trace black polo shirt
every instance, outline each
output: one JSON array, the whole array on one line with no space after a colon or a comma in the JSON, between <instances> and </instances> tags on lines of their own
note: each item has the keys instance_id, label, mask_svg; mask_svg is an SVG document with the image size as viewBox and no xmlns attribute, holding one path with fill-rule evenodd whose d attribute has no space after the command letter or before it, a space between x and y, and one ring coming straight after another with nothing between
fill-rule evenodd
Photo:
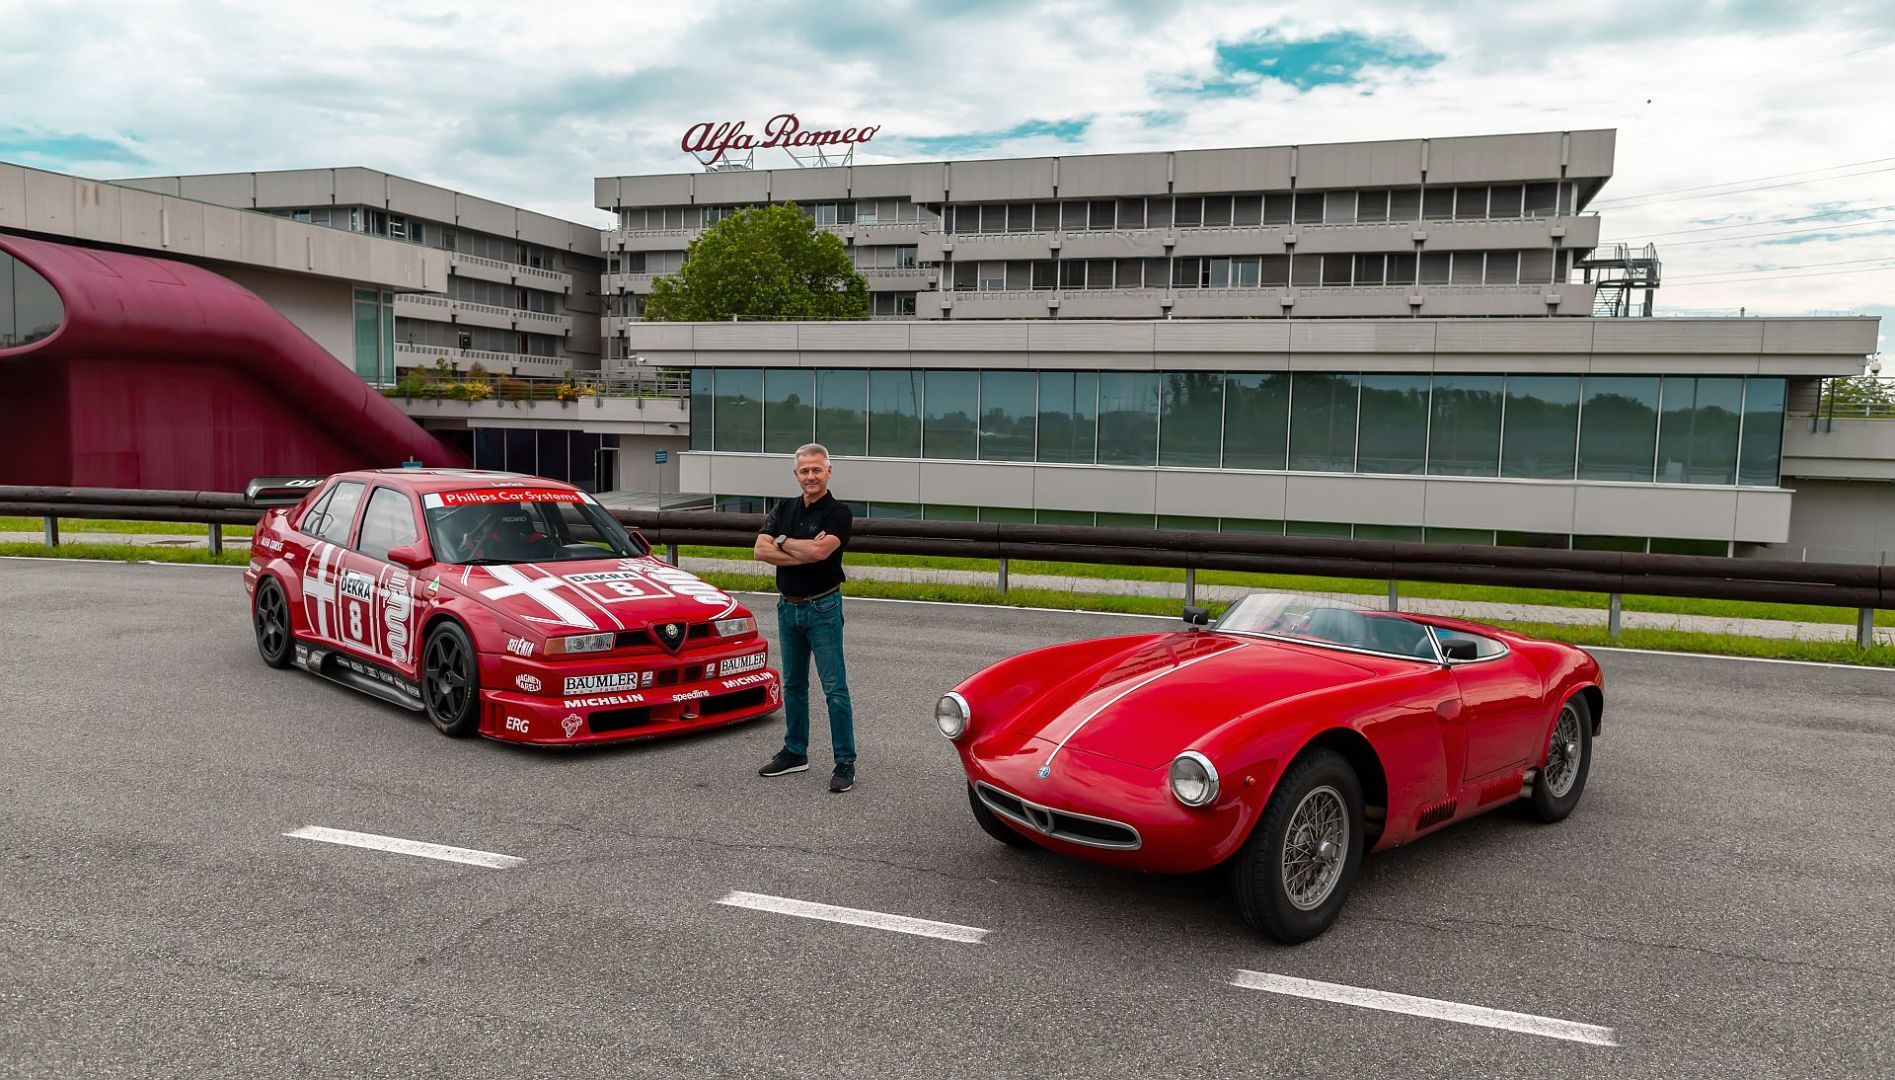
<instances>
[{"instance_id":1,"label":"black polo shirt","mask_svg":"<svg viewBox=\"0 0 1895 1080\"><path fill-rule=\"evenodd\" d=\"M777 588L786 596L806 597L827 591L845 582L842 559L850 538L853 516L851 510L826 490L824 495L813 504L806 504L801 494L778 501L765 518L761 532L772 539L779 535L787 535L790 539L811 540L824 531L838 539L841 543L828 558L820 562L777 567Z\"/></svg>"}]
</instances>

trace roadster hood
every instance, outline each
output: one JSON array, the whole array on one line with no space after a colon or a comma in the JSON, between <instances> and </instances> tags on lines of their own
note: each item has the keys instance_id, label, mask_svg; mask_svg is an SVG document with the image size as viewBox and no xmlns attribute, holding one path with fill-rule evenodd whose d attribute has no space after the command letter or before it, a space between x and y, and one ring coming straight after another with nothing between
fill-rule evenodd
<instances>
[{"instance_id":1,"label":"roadster hood","mask_svg":"<svg viewBox=\"0 0 1895 1080\"><path fill-rule=\"evenodd\" d=\"M543 634L619 631L665 622L699 622L732 614L739 606L731 596L689 573L652 558L615 558L441 568L441 585Z\"/></svg>"},{"instance_id":2,"label":"roadster hood","mask_svg":"<svg viewBox=\"0 0 1895 1080\"><path fill-rule=\"evenodd\" d=\"M1240 715L1271 703L1334 686L1375 678L1383 669L1371 658L1362 663L1346 654L1211 633L1185 633L1158 638L1126 654L1101 674L1079 680L1078 694L1060 694L1046 700L1037 715L1022 715L1012 734L1043 742L1049 755L1055 746L1095 753L1146 768L1161 768L1205 733Z\"/></svg>"}]
</instances>

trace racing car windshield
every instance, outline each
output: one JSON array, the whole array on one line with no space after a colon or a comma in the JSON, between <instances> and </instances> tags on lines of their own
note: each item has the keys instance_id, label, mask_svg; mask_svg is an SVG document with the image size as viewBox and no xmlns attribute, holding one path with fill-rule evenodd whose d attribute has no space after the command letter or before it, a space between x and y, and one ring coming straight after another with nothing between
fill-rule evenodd
<instances>
[{"instance_id":1,"label":"racing car windshield","mask_svg":"<svg viewBox=\"0 0 1895 1080\"><path fill-rule=\"evenodd\" d=\"M1423 626L1394 613L1366 609L1333 598L1316 595L1285 593L1252 593L1237 600L1212 627L1218 631L1296 641L1308 644L1331 646L1433 663L1439 660L1432 634Z\"/></svg>"},{"instance_id":2,"label":"racing car windshield","mask_svg":"<svg viewBox=\"0 0 1895 1080\"><path fill-rule=\"evenodd\" d=\"M498 488L424 495L424 515L433 552L440 563L480 565L639 557L649 554L649 548L580 492L559 489Z\"/></svg>"}]
</instances>

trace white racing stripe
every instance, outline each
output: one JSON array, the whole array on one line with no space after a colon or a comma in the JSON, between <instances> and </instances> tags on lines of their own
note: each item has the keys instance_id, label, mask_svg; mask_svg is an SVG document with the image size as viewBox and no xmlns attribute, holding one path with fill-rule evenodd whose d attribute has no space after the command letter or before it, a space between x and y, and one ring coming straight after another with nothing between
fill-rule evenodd
<instances>
[{"instance_id":1,"label":"white racing stripe","mask_svg":"<svg viewBox=\"0 0 1895 1080\"><path fill-rule=\"evenodd\" d=\"M1373 1009L1604 1046L1619 1046L1612 1028L1440 1000L1239 969L1230 983L1234 986Z\"/></svg>"},{"instance_id":2,"label":"white racing stripe","mask_svg":"<svg viewBox=\"0 0 1895 1080\"><path fill-rule=\"evenodd\" d=\"M281 835L433 859L499 869L511 868L525 863L522 858L489 852L448 846L402 838L315 826L307 826Z\"/></svg>"},{"instance_id":3,"label":"white racing stripe","mask_svg":"<svg viewBox=\"0 0 1895 1080\"><path fill-rule=\"evenodd\" d=\"M732 891L716 902L722 905L776 913L972 944L980 944L989 931L979 928L877 912L739 891Z\"/></svg>"}]
</instances>

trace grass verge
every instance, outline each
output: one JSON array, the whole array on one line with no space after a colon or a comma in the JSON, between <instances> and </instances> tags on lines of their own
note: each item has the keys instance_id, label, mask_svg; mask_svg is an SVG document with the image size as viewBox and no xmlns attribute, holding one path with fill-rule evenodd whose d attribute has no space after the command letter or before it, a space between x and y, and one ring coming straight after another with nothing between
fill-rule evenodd
<instances>
[{"instance_id":1,"label":"grass verge","mask_svg":"<svg viewBox=\"0 0 1895 1080\"><path fill-rule=\"evenodd\" d=\"M98 559L128 562L159 562L242 566L247 564L250 558L248 549L226 549L221 555L212 556L207 548L88 543L82 542L66 543L53 547L38 543L0 543L0 556L27 556L43 558Z\"/></svg>"},{"instance_id":2,"label":"grass verge","mask_svg":"<svg viewBox=\"0 0 1895 1080\"><path fill-rule=\"evenodd\" d=\"M1877 645L1866 651L1855 648L1852 642L1744 637L1697 632L1649 629L1625 629L1617 642L1611 641L1604 626L1501 621L1495 623L1533 636L1578 644L1756 658L1818 661L1895 669L1895 646ZM845 595L1003 606L1048 608L1178 617L1182 605L1177 599L1100 595L1037 589L1010 589L1004 596L993 588L950 584L854 581L844 585ZM726 590L774 592L772 579L763 575L711 572L699 575ZM1210 603L1213 616L1221 613L1226 604Z\"/></svg>"},{"instance_id":3,"label":"grass verge","mask_svg":"<svg viewBox=\"0 0 1895 1080\"><path fill-rule=\"evenodd\" d=\"M134 535L192 535L206 538L208 526L203 524L167 522L96 519L58 518L58 527L61 533L101 532ZM38 517L0 516L0 532L42 532L45 520ZM227 538L246 538L252 535L252 526L223 525L223 535Z\"/></svg>"},{"instance_id":4,"label":"grass verge","mask_svg":"<svg viewBox=\"0 0 1895 1080\"><path fill-rule=\"evenodd\" d=\"M1854 625L1857 615L1855 609L1809 605L1730 601L1675 597L1626 595L1623 599L1623 610L1654 613ZM1548 606L1605 611L1609 606L1609 595L1602 593L1401 581L1400 595L1413 598ZM1225 585L1244 588L1338 593L1380 597L1386 594L1387 582L1361 579L1203 570L1196 579L1200 586ZM1183 583L1185 574L1179 569L1018 560L1009 563L1010 574ZM997 573L996 560L942 557L849 553L848 565ZM696 546L680 547L682 557L750 560L751 552L743 549ZM1877 611L1875 625L1895 627L1895 611Z\"/></svg>"}]
</instances>

